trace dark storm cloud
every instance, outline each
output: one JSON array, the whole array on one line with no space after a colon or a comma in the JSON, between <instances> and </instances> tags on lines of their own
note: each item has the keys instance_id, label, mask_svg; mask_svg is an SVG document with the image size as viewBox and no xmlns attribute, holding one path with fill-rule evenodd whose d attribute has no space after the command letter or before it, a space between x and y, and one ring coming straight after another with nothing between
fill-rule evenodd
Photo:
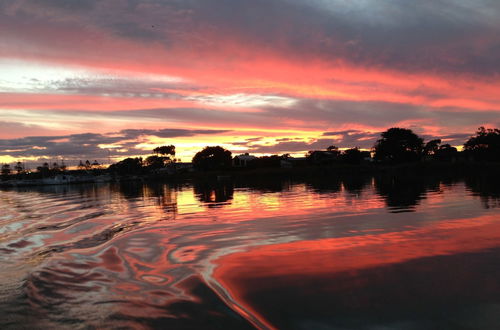
<instances>
[{"instance_id":1,"label":"dark storm cloud","mask_svg":"<svg viewBox=\"0 0 500 330\"><path fill-rule=\"evenodd\" d=\"M129 38L137 39L145 42L154 41L165 41L163 34L154 27L154 25L149 24L140 26L140 24L133 22L119 22L108 25L110 30L111 30L119 36Z\"/></svg>"},{"instance_id":2,"label":"dark storm cloud","mask_svg":"<svg viewBox=\"0 0 500 330\"><path fill-rule=\"evenodd\" d=\"M499 73L500 59L500 25L496 19L500 13L500 2L494 1L365 1L361 7L358 2L332 1L328 2L248 0L238 1L229 0L205 1L190 2L194 22L212 27L222 36L233 35L254 45L276 50L292 57L320 57L324 59L341 59L369 66L382 66L412 71L427 70L461 71L485 74Z\"/></svg>"},{"instance_id":3,"label":"dark storm cloud","mask_svg":"<svg viewBox=\"0 0 500 330\"><path fill-rule=\"evenodd\" d=\"M196 27L208 27L218 35L244 41L248 44L285 53L289 57L305 58L342 59L359 64L381 66L406 70L429 70L462 71L489 74L499 71L500 55L500 41L497 36L500 32L500 25L496 19L500 13L500 2L491 0L479 1L398 1L390 0L357 2L333 1L314 1L222 0L212 1L200 0L181 3L175 1L177 11L184 9L186 13L186 30L196 35L202 32ZM173 8L164 6L170 16Z\"/></svg>"},{"instance_id":4,"label":"dark storm cloud","mask_svg":"<svg viewBox=\"0 0 500 330\"><path fill-rule=\"evenodd\" d=\"M158 42L169 48L173 45L191 48L206 45L217 45L216 36L260 49L275 51L289 57L314 59L321 58L327 61L343 60L371 67L385 67L406 71L428 71L465 72L490 75L500 72L500 21L500 2L493 0L434 0L408 1L386 0L350 1L246 0L136 1L102 1L42 0L17 8L26 16L46 17L47 25L60 20L60 9L76 9L67 13L64 19L69 23L88 28L97 28L118 37L151 42ZM45 5L45 12L39 9Z\"/></svg>"},{"instance_id":5,"label":"dark storm cloud","mask_svg":"<svg viewBox=\"0 0 500 330\"><path fill-rule=\"evenodd\" d=\"M70 11L87 11L93 9L98 1L96 0L31 0L27 1L36 6L45 7Z\"/></svg>"}]
</instances>

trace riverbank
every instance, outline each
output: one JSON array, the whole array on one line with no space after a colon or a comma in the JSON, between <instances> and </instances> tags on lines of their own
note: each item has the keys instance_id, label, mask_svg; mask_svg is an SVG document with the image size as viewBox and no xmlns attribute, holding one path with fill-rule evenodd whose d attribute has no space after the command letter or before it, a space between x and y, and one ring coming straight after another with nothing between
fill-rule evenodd
<instances>
[{"instance_id":1,"label":"riverbank","mask_svg":"<svg viewBox=\"0 0 500 330\"><path fill-rule=\"evenodd\" d=\"M437 162L421 162L417 163L409 163L389 165L383 164L363 164L359 165L337 164L326 166L307 166L292 168L268 168L246 169L236 169L221 171L191 172L176 177L178 178L204 180L219 180L229 177L232 179L260 179L280 177L285 178L326 178L338 176L363 175L369 175L396 176L400 177L409 176L444 176L457 175L461 176L466 175L483 175L500 174L500 163L490 163L468 162L453 163Z\"/></svg>"},{"instance_id":2,"label":"riverbank","mask_svg":"<svg viewBox=\"0 0 500 330\"><path fill-rule=\"evenodd\" d=\"M146 182L157 181L214 181L237 180L265 180L270 178L313 179L333 178L339 176L361 176L366 175L393 176L403 178L407 177L416 178L426 176L436 176L440 177L477 175L481 176L490 175L500 175L500 163L474 162L458 162L454 163L444 162L420 162L414 163L395 164L391 165L383 164L362 164L358 165L340 164L317 166L303 166L292 168L233 168L224 170L208 171L196 171L177 173L146 173L130 175L117 175L103 170L97 173L85 173L70 171L47 178L36 178L32 179L28 176L23 178L16 178L16 176L0 182L0 187L13 187L94 183L132 181L142 181Z\"/></svg>"}]
</instances>

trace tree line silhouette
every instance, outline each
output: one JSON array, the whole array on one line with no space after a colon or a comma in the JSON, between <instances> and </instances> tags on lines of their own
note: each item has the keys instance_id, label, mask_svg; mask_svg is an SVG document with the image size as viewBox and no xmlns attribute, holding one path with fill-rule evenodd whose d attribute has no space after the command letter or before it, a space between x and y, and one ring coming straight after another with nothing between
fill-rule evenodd
<instances>
[{"instance_id":1,"label":"tree line silhouette","mask_svg":"<svg viewBox=\"0 0 500 330\"><path fill-rule=\"evenodd\" d=\"M253 168L278 168L289 163L308 165L348 164L353 165L368 162L386 164L393 164L424 161L433 161L448 162L457 161L500 162L500 130L481 127L464 143L461 151L447 143L443 144L440 139L433 139L426 142L410 129L394 127L383 132L370 151L362 150L357 147L341 150L337 147L332 145L323 150L317 150L309 151L302 161L292 157L288 154L254 157L246 167ZM175 167L180 161L175 158L176 152L174 145L158 146L152 150L153 154L145 158L139 157L129 157L109 166L107 172L119 175L136 175L156 172L169 167ZM232 167L232 153L220 146L208 146L195 154L192 160L193 168L200 171L221 170L226 170ZM63 162L50 164L46 162L41 166L37 167L37 173L43 177L67 171L67 167ZM1 175L4 180L16 171L18 177L27 171L22 163L18 162L13 168L8 164L4 164L1 168ZM88 161L81 161L77 167L78 171L101 173L104 167L96 161L92 163Z\"/></svg>"},{"instance_id":2,"label":"tree line silhouette","mask_svg":"<svg viewBox=\"0 0 500 330\"><path fill-rule=\"evenodd\" d=\"M424 140L409 129L399 128L391 128L381 134L381 139L378 140L373 148L375 159L379 161L396 163L418 161L424 159L430 160L449 161L455 160L459 157L466 160L483 161L500 161L500 130L496 129L487 129L481 126L474 136L470 137L463 145L463 151L459 153L457 149L449 144L442 144L441 139L433 139L424 144Z\"/></svg>"}]
</instances>

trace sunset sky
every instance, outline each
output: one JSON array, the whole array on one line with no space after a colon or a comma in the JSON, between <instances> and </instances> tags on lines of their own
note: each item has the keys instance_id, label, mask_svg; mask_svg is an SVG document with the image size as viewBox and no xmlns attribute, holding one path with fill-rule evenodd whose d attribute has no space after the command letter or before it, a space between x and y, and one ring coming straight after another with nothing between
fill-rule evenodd
<instances>
[{"instance_id":1,"label":"sunset sky","mask_svg":"<svg viewBox=\"0 0 500 330\"><path fill-rule=\"evenodd\" d=\"M410 128L426 139L438 137L453 145L461 145L479 126L500 127L500 1L494 0L201 0L0 0L0 162L25 160L34 164L45 159L65 159L71 166L80 159L117 160L128 156L147 155L157 145L174 144L182 161L190 161L195 152L208 145L221 145L236 154L247 152L258 154L282 153L303 154L308 150L325 148L329 146L370 148L383 130L396 126Z\"/></svg>"}]
</instances>

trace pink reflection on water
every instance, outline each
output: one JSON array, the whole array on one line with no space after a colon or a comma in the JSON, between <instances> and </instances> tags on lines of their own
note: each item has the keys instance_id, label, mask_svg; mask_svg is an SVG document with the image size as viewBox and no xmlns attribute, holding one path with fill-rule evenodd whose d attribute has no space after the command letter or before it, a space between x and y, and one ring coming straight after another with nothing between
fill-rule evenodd
<instances>
[{"instance_id":1,"label":"pink reflection on water","mask_svg":"<svg viewBox=\"0 0 500 330\"><path fill-rule=\"evenodd\" d=\"M305 286L316 281L321 281L322 295L328 295L329 290L334 291L339 290L334 281L325 281L341 274L349 274L353 281L350 285L361 285L363 278L356 276L359 272L392 264L398 264L413 260L435 256L455 255L464 252L468 253L497 247L500 239L500 224L496 215L486 215L478 217L445 221L408 231L306 241L300 241L252 247L243 252L238 252L226 255L214 260L216 266L210 276L212 281L226 292L230 301L239 308L247 311L264 324L269 324L265 316L268 312L253 304L249 297L260 291L272 291L279 287L287 287L293 297L293 287Z\"/></svg>"},{"instance_id":2,"label":"pink reflection on water","mask_svg":"<svg viewBox=\"0 0 500 330\"><path fill-rule=\"evenodd\" d=\"M135 191L125 193L111 190L91 199L87 192L75 199L74 204L58 201L39 214L42 218L31 222L8 219L13 226L0 250L13 256L12 260L22 260L25 255L36 268L29 271L27 292L34 309L40 310L60 306L71 316L100 314L126 316L132 318L188 318L198 314L182 309L189 303L207 311L211 315L218 315L217 309L206 309L205 303L219 300L258 327L274 327L266 313L248 296L267 288L272 291L274 287L287 287L291 294L317 280L326 295L335 289L325 278L344 274L346 279L360 286L367 281L360 274L368 270L433 256L451 255L465 251L477 251L497 246L500 230L495 213L482 214L482 210L471 209L472 214L444 207L448 202L458 206L471 201L460 189L442 189L417 205L418 214L389 214L382 199L369 187L358 193L349 193L345 187L331 192L316 191L304 184L288 185L285 190L273 192L236 188L232 199L214 207L213 200L200 201L193 190L172 188L165 185L158 189L142 186ZM40 194L35 202L41 205L52 201ZM206 299L212 293L218 297Z\"/></svg>"}]
</instances>

